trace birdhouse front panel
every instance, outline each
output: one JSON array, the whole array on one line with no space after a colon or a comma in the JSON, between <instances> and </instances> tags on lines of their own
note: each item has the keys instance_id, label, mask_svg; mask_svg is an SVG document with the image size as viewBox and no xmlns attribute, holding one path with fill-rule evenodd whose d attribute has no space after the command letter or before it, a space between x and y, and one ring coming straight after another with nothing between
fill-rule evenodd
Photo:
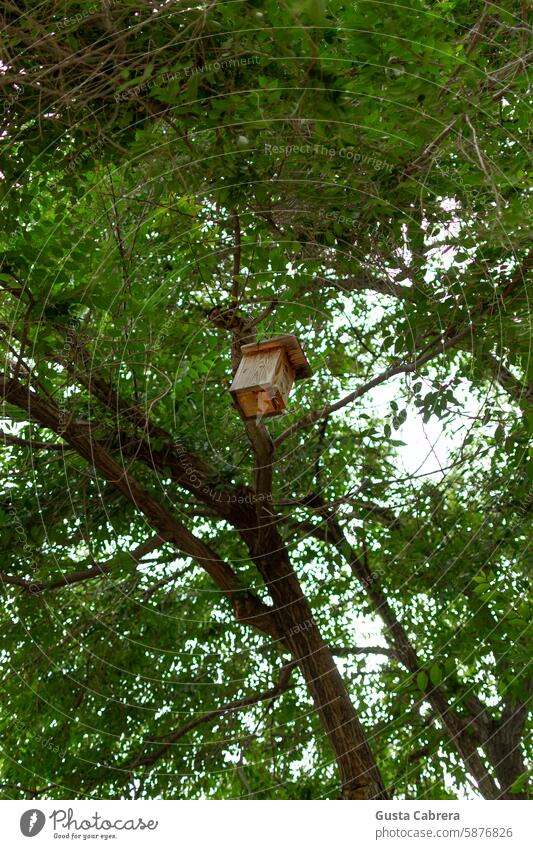
<instances>
[{"instance_id":1,"label":"birdhouse front panel","mask_svg":"<svg viewBox=\"0 0 533 849\"><path fill-rule=\"evenodd\" d=\"M244 419L278 415L285 410L294 381L308 377L311 373L309 365L295 336L283 336L257 343L248 343L241 347L242 357L230 389L235 404Z\"/></svg>"},{"instance_id":2,"label":"birdhouse front panel","mask_svg":"<svg viewBox=\"0 0 533 849\"><path fill-rule=\"evenodd\" d=\"M242 358L230 390L238 407L245 418L251 418L269 416L278 414L285 409L291 388L294 381L294 372L283 348L274 348L245 354Z\"/></svg>"}]
</instances>

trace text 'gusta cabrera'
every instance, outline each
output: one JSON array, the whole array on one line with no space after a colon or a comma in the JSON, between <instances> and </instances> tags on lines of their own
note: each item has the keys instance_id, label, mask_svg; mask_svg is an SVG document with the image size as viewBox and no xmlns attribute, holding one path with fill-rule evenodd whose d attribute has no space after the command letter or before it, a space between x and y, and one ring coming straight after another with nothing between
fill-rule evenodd
<instances>
[{"instance_id":1,"label":"text 'gusta cabrera'","mask_svg":"<svg viewBox=\"0 0 533 849\"><path fill-rule=\"evenodd\" d=\"M424 810L416 810L412 812L406 811L388 811L378 810L375 815L377 820L381 820L408 821L412 820L419 821L441 821L460 820L460 816L459 812L455 812Z\"/></svg>"}]
</instances>

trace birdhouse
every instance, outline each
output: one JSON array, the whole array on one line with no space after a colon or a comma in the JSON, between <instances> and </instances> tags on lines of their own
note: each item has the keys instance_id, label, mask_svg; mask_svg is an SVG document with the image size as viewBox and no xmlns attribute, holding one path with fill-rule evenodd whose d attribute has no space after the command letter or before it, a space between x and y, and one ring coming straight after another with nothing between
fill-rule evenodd
<instances>
[{"instance_id":1,"label":"birdhouse","mask_svg":"<svg viewBox=\"0 0 533 849\"><path fill-rule=\"evenodd\" d=\"M258 343L250 343L241 346L242 357L229 391L237 408L244 419L280 415L286 408L290 392L295 380L301 380L312 376L311 368L296 336L288 335L274 338Z\"/></svg>"}]
</instances>

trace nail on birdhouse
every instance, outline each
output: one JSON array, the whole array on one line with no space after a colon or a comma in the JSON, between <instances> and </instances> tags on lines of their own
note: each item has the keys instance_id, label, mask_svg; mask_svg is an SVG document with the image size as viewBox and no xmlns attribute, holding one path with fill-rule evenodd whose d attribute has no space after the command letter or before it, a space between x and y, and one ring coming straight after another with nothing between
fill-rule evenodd
<instances>
[{"instance_id":1,"label":"nail on birdhouse","mask_svg":"<svg viewBox=\"0 0 533 849\"><path fill-rule=\"evenodd\" d=\"M258 343L250 343L241 346L242 357L229 391L237 408L244 419L258 419L282 414L286 409L293 382L311 377L312 371L299 342L296 336L288 335L274 338Z\"/></svg>"}]
</instances>

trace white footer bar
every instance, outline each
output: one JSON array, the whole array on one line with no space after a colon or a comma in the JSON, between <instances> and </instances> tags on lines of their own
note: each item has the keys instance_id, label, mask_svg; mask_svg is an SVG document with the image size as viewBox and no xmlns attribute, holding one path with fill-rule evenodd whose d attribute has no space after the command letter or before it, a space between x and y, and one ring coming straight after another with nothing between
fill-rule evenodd
<instances>
[{"instance_id":1,"label":"white footer bar","mask_svg":"<svg viewBox=\"0 0 533 849\"><path fill-rule=\"evenodd\" d=\"M452 841L456 847L520 847L533 846L532 826L533 812L530 802L436 801L432 802L236 801L38 801L32 802L0 801L3 845L10 848L16 846L45 847L67 845L134 847L212 847L216 849L282 849L293 847L308 849L332 849L337 845L358 849L369 847L445 847Z\"/></svg>"}]
</instances>

